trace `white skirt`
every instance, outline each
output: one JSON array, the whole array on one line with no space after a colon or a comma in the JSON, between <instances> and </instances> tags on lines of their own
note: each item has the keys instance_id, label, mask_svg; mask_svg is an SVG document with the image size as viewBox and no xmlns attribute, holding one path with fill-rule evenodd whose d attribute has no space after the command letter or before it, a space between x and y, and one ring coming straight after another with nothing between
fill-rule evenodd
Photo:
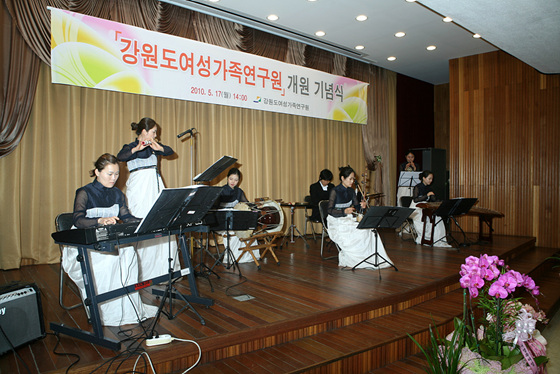
<instances>
[{"instance_id":1,"label":"white skirt","mask_svg":"<svg viewBox=\"0 0 560 374\"><path fill-rule=\"evenodd\" d=\"M246 247L245 243L240 240L236 235L230 235L229 248L230 246L231 253L229 254L226 252L224 256L223 263L228 264L233 263L232 257L239 263L253 262L253 258L248 251L242 251L241 249ZM256 259L259 260L260 258L260 252L257 248L257 250L251 250ZM227 248L227 235L222 232L224 248ZM242 255L242 256L238 261L237 259Z\"/></svg>"},{"instance_id":2,"label":"white skirt","mask_svg":"<svg viewBox=\"0 0 560 374\"><path fill-rule=\"evenodd\" d=\"M341 250L339 254L339 266L346 267L353 267L374 253L376 248L376 237L374 233L371 229L357 229L358 222L350 215L338 218L329 215L327 217L328 233L330 238L339 246ZM357 268L385 268L391 266L392 262L386 253L383 243L379 235L377 235L377 252L383 259L374 256L365 262L361 263ZM384 259L391 263L382 263ZM377 262L380 266L373 266Z\"/></svg>"},{"instance_id":3,"label":"white skirt","mask_svg":"<svg viewBox=\"0 0 560 374\"><path fill-rule=\"evenodd\" d=\"M132 284L138 283L138 268L137 255L133 246L119 248L118 252L112 252L88 251L96 294L100 294ZM117 326L136 323L155 316L158 308L155 306L142 303L139 292L133 292L128 295L124 295L98 304L102 326ZM87 298L80 264L76 259L78 252L77 247L64 247L62 265L64 269L79 288L83 299Z\"/></svg>"},{"instance_id":4,"label":"white skirt","mask_svg":"<svg viewBox=\"0 0 560 374\"><path fill-rule=\"evenodd\" d=\"M434 231L433 246L442 247L452 247L447 243L446 236L446 231L445 224L440 216L435 216L435 226ZM414 212L410 216L413 220L415 229L418 234L416 238L416 243L421 245L422 238L422 234L424 230L424 223L422 220L422 209L416 207L417 203L416 204L413 200L409 208L414 208ZM424 233L424 237L427 241L431 239L432 228L432 224L429 219L426 222L426 232Z\"/></svg>"},{"instance_id":5,"label":"white skirt","mask_svg":"<svg viewBox=\"0 0 560 374\"><path fill-rule=\"evenodd\" d=\"M173 258L172 265L172 270L180 270L180 263L178 260L178 254L176 236L172 236L142 241L138 246L139 270L139 279L140 281L154 278L168 273L169 269L169 257ZM144 218L148 213L155 202L159 193L164 187L161 177L157 174L156 169L143 169L132 172L126 184L127 188L126 193L129 210L135 217Z\"/></svg>"}]
</instances>

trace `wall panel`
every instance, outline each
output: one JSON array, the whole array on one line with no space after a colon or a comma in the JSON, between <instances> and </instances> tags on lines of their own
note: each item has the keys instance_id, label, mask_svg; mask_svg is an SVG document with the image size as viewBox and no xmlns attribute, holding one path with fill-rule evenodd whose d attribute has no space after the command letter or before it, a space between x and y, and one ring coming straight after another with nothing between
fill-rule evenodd
<instances>
[{"instance_id":1,"label":"wall panel","mask_svg":"<svg viewBox=\"0 0 560 374\"><path fill-rule=\"evenodd\" d=\"M536 70L504 52L499 51L450 61L450 144L449 153L450 179L450 197L478 197L478 205L505 213L505 218L496 220L494 226L496 234L535 236L539 246L560 247L560 231L557 223L560 218L560 161L557 153L560 148L560 75L540 75ZM461 218L461 225L468 231L476 231L478 223L474 218Z\"/></svg>"}]
</instances>

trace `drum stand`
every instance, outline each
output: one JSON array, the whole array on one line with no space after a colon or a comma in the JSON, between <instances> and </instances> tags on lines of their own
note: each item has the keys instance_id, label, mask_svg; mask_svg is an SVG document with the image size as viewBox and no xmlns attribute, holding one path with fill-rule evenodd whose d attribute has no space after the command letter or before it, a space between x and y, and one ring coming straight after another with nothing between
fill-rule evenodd
<instances>
[{"instance_id":1,"label":"drum stand","mask_svg":"<svg viewBox=\"0 0 560 374\"><path fill-rule=\"evenodd\" d=\"M306 239L301 233L297 227L294 223L294 211L296 206L292 204L290 204L290 209L291 223L289 228L290 234L290 243L295 243L294 234L294 229L297 233L297 237L301 238L304 240L306 247L310 247ZM281 248L283 244L286 239L286 236L285 235L280 246Z\"/></svg>"}]
</instances>

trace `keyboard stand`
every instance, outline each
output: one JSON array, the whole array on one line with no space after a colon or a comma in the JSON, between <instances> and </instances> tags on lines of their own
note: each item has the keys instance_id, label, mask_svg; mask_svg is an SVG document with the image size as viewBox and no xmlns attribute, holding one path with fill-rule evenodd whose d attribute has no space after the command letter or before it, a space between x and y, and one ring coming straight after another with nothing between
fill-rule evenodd
<instances>
[{"instance_id":1,"label":"keyboard stand","mask_svg":"<svg viewBox=\"0 0 560 374\"><path fill-rule=\"evenodd\" d=\"M55 241L58 244L78 247L78 260L81 266L87 298L85 302L90 312L90 318L93 332L82 330L59 323L51 322L50 327L53 332L64 334L94 344L114 350L120 350L120 342L104 337L103 328L100 318L99 303L109 300L128 293L137 292L142 289L169 280L169 274L163 275L134 284L112 290L98 295L95 289L88 251L95 250L113 252L116 245L122 245L139 242L157 237L164 237L170 235L181 235L180 245L185 268L172 273L173 280L183 276L188 278L191 295L173 293L171 297L187 300L189 302L210 306L215 303L212 299L201 297L196 286L194 270L191 261L190 252L183 234L187 232L207 232L209 227L200 225L170 231L132 236L115 240L110 240L86 245ZM204 319L191 307L201 319L201 323L204 324ZM152 290L157 294L160 290Z\"/></svg>"}]
</instances>

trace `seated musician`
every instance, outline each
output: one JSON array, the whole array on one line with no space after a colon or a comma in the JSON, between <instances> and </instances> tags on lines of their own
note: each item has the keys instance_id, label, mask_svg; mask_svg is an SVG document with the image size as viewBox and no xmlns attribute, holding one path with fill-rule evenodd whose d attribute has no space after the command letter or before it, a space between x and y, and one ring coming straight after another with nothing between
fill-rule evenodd
<instances>
[{"instance_id":1,"label":"seated musician","mask_svg":"<svg viewBox=\"0 0 560 374\"><path fill-rule=\"evenodd\" d=\"M241 176L239 169L234 167L229 170L227 176L227 183L222 188L222 190L218 199L219 208L224 209L234 209L240 203L247 203L248 201L243 190L238 186ZM243 256L237 261L241 263L254 261L248 252L244 253L239 249L245 247L245 244L236 236L234 232L230 232L229 246L233 259L230 259L227 253L224 258L224 262L231 263L243 253ZM253 250L253 253L257 259L260 259L260 255L259 250ZM226 233L221 233L222 236L227 237ZM224 238L224 245L228 246L227 244Z\"/></svg>"},{"instance_id":2,"label":"seated musician","mask_svg":"<svg viewBox=\"0 0 560 374\"><path fill-rule=\"evenodd\" d=\"M371 229L357 229L358 222L353 214L359 211L364 211L367 207L366 200L358 201L355 191L352 187L355 180L355 174L353 169L349 166L339 168L341 183L332 190L329 198L327 222L329 237L339 246L341 250L339 254L339 266L346 267L353 267L366 258L374 254L376 237L374 233ZM386 259L389 259L386 253L382 242L380 236L377 236L377 246L378 254L382 256ZM375 268L372 264L364 262L358 266L361 268ZM379 267L386 267L391 266L386 263Z\"/></svg>"},{"instance_id":3,"label":"seated musician","mask_svg":"<svg viewBox=\"0 0 560 374\"><path fill-rule=\"evenodd\" d=\"M422 220L422 209L416 207L416 203L427 202L431 202L436 201L436 196L431 185L433 181L433 172L426 170L420 174L420 182L414 187L413 194L413 199L410 208L415 208L415 210L410 216L413 220L417 233L424 233L424 238L430 241L432 229L432 224L427 220L424 232L424 223ZM435 223L433 243L433 246L450 247L446 239L446 233L445 224L440 217L435 217ZM419 234L416 239L417 244L421 244L422 237Z\"/></svg>"},{"instance_id":4,"label":"seated musician","mask_svg":"<svg viewBox=\"0 0 560 374\"><path fill-rule=\"evenodd\" d=\"M95 178L92 182L78 189L75 197L73 215L73 223L75 228L88 228L115 224L119 221L128 222L139 222L140 220L131 214L126 204L125 196L115 185L119 175L119 166L117 158L107 153L99 157L95 163L95 169L90 171L90 175ZM116 252L89 251L90 260L96 293L100 294L138 282L138 260L135 249L131 246L119 247ZM157 306L143 304L140 297L139 293L135 292L99 304L101 323L107 326L117 326L125 324L137 323L148 318L154 317L157 311ZM77 260L78 250L74 247L65 247L63 253L62 266L81 291L82 297L86 297L85 287L80 264Z\"/></svg>"},{"instance_id":5,"label":"seated musician","mask_svg":"<svg viewBox=\"0 0 560 374\"><path fill-rule=\"evenodd\" d=\"M320 172L319 180L315 183L311 184L309 188L310 199L309 203L312 209L311 220L316 222L320 222L321 218L318 205L320 201L324 200L328 200L330 196L330 192L334 187L333 183L332 185L333 175L329 169L325 169Z\"/></svg>"}]
</instances>

